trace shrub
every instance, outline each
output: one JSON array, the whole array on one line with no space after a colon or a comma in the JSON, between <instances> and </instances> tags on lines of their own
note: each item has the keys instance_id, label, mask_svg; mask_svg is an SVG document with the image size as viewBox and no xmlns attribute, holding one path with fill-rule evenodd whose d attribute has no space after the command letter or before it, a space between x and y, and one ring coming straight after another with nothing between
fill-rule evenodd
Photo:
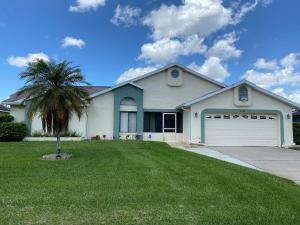
<instances>
[{"instance_id":1,"label":"shrub","mask_svg":"<svg viewBox=\"0 0 300 225\"><path fill-rule=\"evenodd\" d=\"M7 122L12 122L14 119L14 117L9 114L0 114L0 123Z\"/></svg>"},{"instance_id":2,"label":"shrub","mask_svg":"<svg viewBox=\"0 0 300 225\"><path fill-rule=\"evenodd\" d=\"M293 128L294 142L298 145L300 145L300 122L296 122L294 123L293 124Z\"/></svg>"},{"instance_id":3,"label":"shrub","mask_svg":"<svg viewBox=\"0 0 300 225\"><path fill-rule=\"evenodd\" d=\"M20 123L2 122L4 123L0 123L0 141L22 141L23 139L26 135L26 126L24 123Z\"/></svg>"},{"instance_id":4,"label":"shrub","mask_svg":"<svg viewBox=\"0 0 300 225\"><path fill-rule=\"evenodd\" d=\"M47 133L40 131L36 131L34 132L33 132L31 136L34 137L56 137L56 135L55 134ZM62 132L60 136L63 137L80 137L82 136L75 131L65 131L63 132Z\"/></svg>"}]
</instances>

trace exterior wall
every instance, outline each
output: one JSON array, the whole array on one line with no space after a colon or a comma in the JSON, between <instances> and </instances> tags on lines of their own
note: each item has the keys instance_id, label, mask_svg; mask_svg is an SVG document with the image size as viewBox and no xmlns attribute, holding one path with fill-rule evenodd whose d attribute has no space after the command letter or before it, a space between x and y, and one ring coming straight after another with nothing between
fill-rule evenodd
<instances>
[{"instance_id":1,"label":"exterior wall","mask_svg":"<svg viewBox=\"0 0 300 225\"><path fill-rule=\"evenodd\" d=\"M183 142L183 134L181 133L143 133L143 140L146 141L151 141L168 142L174 142L178 143ZM150 137L149 135L151 135L151 139Z\"/></svg>"},{"instance_id":2,"label":"exterior wall","mask_svg":"<svg viewBox=\"0 0 300 225\"><path fill-rule=\"evenodd\" d=\"M14 116L14 121L17 122L25 122L25 107L23 106L16 106L12 105L10 109L10 115Z\"/></svg>"},{"instance_id":3,"label":"exterior wall","mask_svg":"<svg viewBox=\"0 0 300 225\"><path fill-rule=\"evenodd\" d=\"M103 135L106 135L106 139L113 139L113 134L114 112L114 97L113 92L110 92L103 95L101 95L93 99L87 110L88 117L87 128L87 138L91 138L94 136L98 135L102 138Z\"/></svg>"},{"instance_id":4,"label":"exterior wall","mask_svg":"<svg viewBox=\"0 0 300 225\"><path fill-rule=\"evenodd\" d=\"M79 118L76 116L78 115L73 114L70 119L69 124L68 130L71 131L76 131L81 137L85 137L86 139L87 124L87 120L86 122L87 117L86 114L83 114L79 121Z\"/></svg>"},{"instance_id":5,"label":"exterior wall","mask_svg":"<svg viewBox=\"0 0 300 225\"><path fill-rule=\"evenodd\" d=\"M231 88L230 90L208 99L201 102L195 104L191 106L191 143L201 143L201 112L206 109L232 109L263 110L278 110L282 113L283 117L284 139L284 145L294 145L293 140L292 117L292 107L289 106L258 91L252 90L252 105L249 107L239 107L234 104L234 92ZM199 117L195 117L195 113L197 113ZM288 113L290 115L290 119L287 118Z\"/></svg>"},{"instance_id":6,"label":"exterior wall","mask_svg":"<svg viewBox=\"0 0 300 225\"><path fill-rule=\"evenodd\" d=\"M186 110L184 111L183 112L183 142L188 143L190 142L190 138L191 122L191 114L190 110Z\"/></svg>"},{"instance_id":7,"label":"exterior wall","mask_svg":"<svg viewBox=\"0 0 300 225\"><path fill-rule=\"evenodd\" d=\"M168 72L167 70L157 74L141 80L137 81L136 83L144 88L144 109L173 109L185 102L186 102L200 96L219 89L221 88L219 86L196 76L183 71L183 85L178 87L168 86Z\"/></svg>"}]
</instances>

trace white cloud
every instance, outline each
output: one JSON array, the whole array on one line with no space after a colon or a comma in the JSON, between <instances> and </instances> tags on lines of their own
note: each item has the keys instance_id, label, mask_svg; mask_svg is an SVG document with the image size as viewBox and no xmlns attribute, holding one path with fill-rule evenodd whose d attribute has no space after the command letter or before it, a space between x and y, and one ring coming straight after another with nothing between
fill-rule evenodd
<instances>
[{"instance_id":1,"label":"white cloud","mask_svg":"<svg viewBox=\"0 0 300 225\"><path fill-rule=\"evenodd\" d=\"M277 69L278 66L277 61L278 60L274 59L269 61L263 58L259 58L259 60L258 58L254 65L257 69L262 69L273 70Z\"/></svg>"},{"instance_id":2,"label":"white cloud","mask_svg":"<svg viewBox=\"0 0 300 225\"><path fill-rule=\"evenodd\" d=\"M188 36L192 35L197 34L201 36L206 36L226 26L231 23L232 12L230 8L225 8L222 4L222 0L184 0L182 5L177 6L173 5L168 6L163 4L159 9L151 11L144 19L143 24L149 26L153 31L153 38L157 40L165 38L170 38L184 36Z\"/></svg>"},{"instance_id":3,"label":"white cloud","mask_svg":"<svg viewBox=\"0 0 300 225\"><path fill-rule=\"evenodd\" d=\"M141 13L141 9L137 7L133 7L128 5L126 6L124 6L118 5L116 9L115 8L115 13L112 19L111 20L112 23L118 26L123 25L129 27L127 26L132 26L137 24Z\"/></svg>"},{"instance_id":4,"label":"white cloud","mask_svg":"<svg viewBox=\"0 0 300 225\"><path fill-rule=\"evenodd\" d=\"M298 55L294 53L290 53L289 55L280 60L280 65L276 68L268 72L263 72L253 69L248 70L242 77L243 78L253 82L260 86L264 88L269 88L284 85L288 85L295 86L300 85L300 72L296 71L296 67L299 63L299 60L297 58Z\"/></svg>"},{"instance_id":5,"label":"white cloud","mask_svg":"<svg viewBox=\"0 0 300 225\"><path fill-rule=\"evenodd\" d=\"M201 66L198 65L194 62L190 65L188 67L200 73L216 80L220 82L222 82L230 75L227 69L227 66L223 64L222 65L222 60L217 57L208 57Z\"/></svg>"},{"instance_id":6,"label":"white cloud","mask_svg":"<svg viewBox=\"0 0 300 225\"><path fill-rule=\"evenodd\" d=\"M194 35L182 40L165 38L157 41L153 43L149 43L145 44L141 47L141 53L139 59L145 60L149 63L159 64L163 64L176 61L178 57L182 55L186 56L194 54L202 54L206 51L206 47L203 43L203 39L199 38L198 35Z\"/></svg>"},{"instance_id":7,"label":"white cloud","mask_svg":"<svg viewBox=\"0 0 300 225\"><path fill-rule=\"evenodd\" d=\"M240 7L235 14L233 18L231 23L234 24L240 23L243 18L244 16L245 18L245 15L254 10L259 3L260 1L258 0L253 1L255 2L247 2Z\"/></svg>"},{"instance_id":8,"label":"white cloud","mask_svg":"<svg viewBox=\"0 0 300 225\"><path fill-rule=\"evenodd\" d=\"M208 56L206 57L217 57L223 60L228 60L232 58L238 58L241 56L242 52L241 50L236 48L235 43L238 39L235 32L230 33L226 34L225 34L222 39L215 41L215 42L211 48L208 51L206 55Z\"/></svg>"},{"instance_id":9,"label":"white cloud","mask_svg":"<svg viewBox=\"0 0 300 225\"><path fill-rule=\"evenodd\" d=\"M157 67L155 66L148 66L150 67L145 67L131 68L120 75L116 82L117 83L121 83L126 81L151 72L157 69Z\"/></svg>"},{"instance_id":10,"label":"white cloud","mask_svg":"<svg viewBox=\"0 0 300 225\"><path fill-rule=\"evenodd\" d=\"M83 40L72 37L65 37L63 41L62 46L63 48L72 47L76 47L81 48L86 44L84 40L83 42Z\"/></svg>"},{"instance_id":11,"label":"white cloud","mask_svg":"<svg viewBox=\"0 0 300 225\"><path fill-rule=\"evenodd\" d=\"M76 5L72 5L69 7L69 11L74 12L85 12L91 10L98 10L96 9L100 6L104 6L106 1L107 0L77 0L76 3Z\"/></svg>"},{"instance_id":12,"label":"white cloud","mask_svg":"<svg viewBox=\"0 0 300 225\"><path fill-rule=\"evenodd\" d=\"M17 57L13 56L9 57L7 61L9 65L15 66L18 67L25 67L30 63L37 61L39 59L46 61L50 61L50 58L45 53L39 52L41 53L31 53L24 57L18 56Z\"/></svg>"},{"instance_id":13,"label":"white cloud","mask_svg":"<svg viewBox=\"0 0 300 225\"><path fill-rule=\"evenodd\" d=\"M290 100L295 102L300 103L300 89L295 89L297 90L292 91L292 93L288 94L285 92L284 88L280 87L273 89L273 93L274 93Z\"/></svg>"}]
</instances>

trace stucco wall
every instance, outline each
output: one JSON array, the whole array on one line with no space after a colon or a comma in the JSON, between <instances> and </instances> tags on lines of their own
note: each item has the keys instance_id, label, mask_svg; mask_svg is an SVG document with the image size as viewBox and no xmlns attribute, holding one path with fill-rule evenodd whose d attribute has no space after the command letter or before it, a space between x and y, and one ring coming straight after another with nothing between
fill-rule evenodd
<instances>
[{"instance_id":1,"label":"stucco wall","mask_svg":"<svg viewBox=\"0 0 300 225\"><path fill-rule=\"evenodd\" d=\"M17 122L24 122L25 120L25 107L23 106L14 106L12 105L10 109L10 115L14 116L14 121Z\"/></svg>"},{"instance_id":2,"label":"stucco wall","mask_svg":"<svg viewBox=\"0 0 300 225\"><path fill-rule=\"evenodd\" d=\"M102 135L106 135L107 140L108 139L112 139L113 137L113 123L114 117L113 119L114 113L114 97L113 92L110 92L103 95L101 95L93 99L91 103L88 108L88 116L87 133L87 137L90 138L94 136L99 135L100 135L102 139Z\"/></svg>"},{"instance_id":3,"label":"stucco wall","mask_svg":"<svg viewBox=\"0 0 300 225\"><path fill-rule=\"evenodd\" d=\"M178 87L172 87L167 85L168 74L167 70L157 74L141 80L137 81L136 83L144 88L144 109L173 109L178 106L185 102L218 89L220 89L220 87L212 83L201 78L195 76L183 71L183 85Z\"/></svg>"},{"instance_id":4,"label":"stucco wall","mask_svg":"<svg viewBox=\"0 0 300 225\"><path fill-rule=\"evenodd\" d=\"M183 142L188 143L190 142L190 135L191 123L190 119L191 121L191 114L190 110L184 110L183 113Z\"/></svg>"},{"instance_id":5,"label":"stucco wall","mask_svg":"<svg viewBox=\"0 0 300 225\"><path fill-rule=\"evenodd\" d=\"M211 108L226 109L250 109L273 110L277 110L281 111L283 115L284 129L284 133L285 145L292 145L293 143L292 116L290 119L287 119L287 114L292 115L292 108L289 106L281 102L262 93L256 91L252 89L252 105L249 107L238 107L234 105L234 92L232 89L223 93L193 105L192 104L191 111L191 143L199 143L201 140L201 116L200 118L201 112L205 109ZM198 116L197 118L194 116L197 111Z\"/></svg>"}]
</instances>

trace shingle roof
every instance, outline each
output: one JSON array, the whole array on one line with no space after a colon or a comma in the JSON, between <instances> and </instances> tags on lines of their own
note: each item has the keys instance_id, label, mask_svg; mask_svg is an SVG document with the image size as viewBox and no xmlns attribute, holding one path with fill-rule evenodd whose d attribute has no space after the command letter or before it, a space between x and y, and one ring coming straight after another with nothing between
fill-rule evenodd
<instances>
[{"instance_id":1,"label":"shingle roof","mask_svg":"<svg viewBox=\"0 0 300 225\"><path fill-rule=\"evenodd\" d=\"M111 88L108 86L79 86L85 89L90 95L92 95L96 93L100 92L109 88ZM14 94L10 95L10 97L2 102L2 103L6 104L4 103L9 103L16 102L20 100L25 99L29 97L29 96L25 94L27 93L17 96L15 92Z\"/></svg>"},{"instance_id":2,"label":"shingle roof","mask_svg":"<svg viewBox=\"0 0 300 225\"><path fill-rule=\"evenodd\" d=\"M11 110L5 106L4 106L0 104L0 112L8 112Z\"/></svg>"}]
</instances>

